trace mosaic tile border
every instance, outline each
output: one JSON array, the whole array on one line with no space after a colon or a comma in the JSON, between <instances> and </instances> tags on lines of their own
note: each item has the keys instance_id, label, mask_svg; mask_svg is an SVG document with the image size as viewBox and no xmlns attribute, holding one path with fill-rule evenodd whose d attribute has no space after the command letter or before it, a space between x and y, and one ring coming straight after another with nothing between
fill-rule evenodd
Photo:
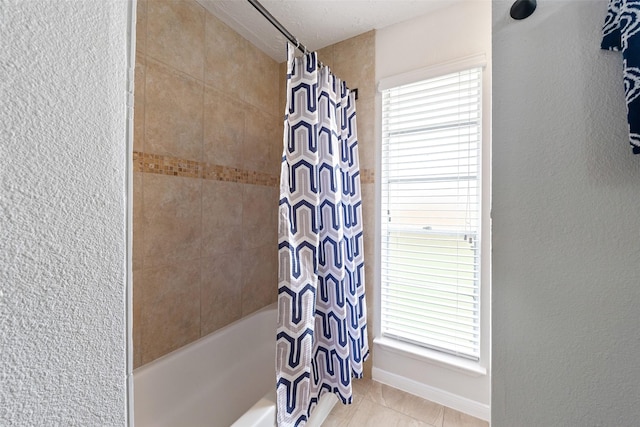
<instances>
[{"instance_id":1,"label":"mosaic tile border","mask_svg":"<svg viewBox=\"0 0 640 427\"><path fill-rule=\"evenodd\" d=\"M176 158L172 157L133 151L133 157L134 171L141 172L187 177L198 178L202 177L202 172L203 166L201 162Z\"/></svg>"},{"instance_id":2,"label":"mosaic tile border","mask_svg":"<svg viewBox=\"0 0 640 427\"><path fill-rule=\"evenodd\" d=\"M279 177L270 174L253 171L248 171L237 168L212 164L166 156L134 151L133 154L133 167L135 172L149 173L173 176L208 179L209 180L224 181L260 185L274 187L278 187Z\"/></svg>"},{"instance_id":3,"label":"mosaic tile border","mask_svg":"<svg viewBox=\"0 0 640 427\"><path fill-rule=\"evenodd\" d=\"M372 169L362 169L361 168L360 173L361 184L374 184L375 182L375 171Z\"/></svg>"},{"instance_id":4,"label":"mosaic tile border","mask_svg":"<svg viewBox=\"0 0 640 427\"><path fill-rule=\"evenodd\" d=\"M271 174L218 165L166 156L134 151L133 154L133 164L134 172L138 172L158 174L173 176L208 179L209 180L233 182L248 184L260 185L272 187L278 187L279 183L279 177ZM364 168L361 172L361 184L373 184L375 180L374 170Z\"/></svg>"}]
</instances>

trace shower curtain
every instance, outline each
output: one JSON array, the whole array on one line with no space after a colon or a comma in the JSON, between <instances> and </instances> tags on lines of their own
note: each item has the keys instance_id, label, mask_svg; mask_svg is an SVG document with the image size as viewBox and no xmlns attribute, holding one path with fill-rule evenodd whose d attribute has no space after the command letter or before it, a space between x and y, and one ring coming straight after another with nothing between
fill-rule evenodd
<instances>
[{"instance_id":1,"label":"shower curtain","mask_svg":"<svg viewBox=\"0 0 640 427\"><path fill-rule=\"evenodd\" d=\"M294 58L294 48L289 44L287 70L287 103L284 125L284 146L281 172L279 214L279 266L277 352L276 357L278 426L303 426L322 394L335 393L345 405L352 400L351 378L362 376L363 362L368 355L364 277L364 262L360 181L356 127L355 98L344 83L331 73L328 67L318 67L316 52Z\"/></svg>"}]
</instances>

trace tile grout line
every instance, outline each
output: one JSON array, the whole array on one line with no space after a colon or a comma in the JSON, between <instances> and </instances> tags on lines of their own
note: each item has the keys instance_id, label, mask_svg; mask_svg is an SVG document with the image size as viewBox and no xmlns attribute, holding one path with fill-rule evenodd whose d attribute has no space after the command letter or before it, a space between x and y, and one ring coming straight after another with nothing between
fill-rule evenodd
<instances>
[{"instance_id":1,"label":"tile grout line","mask_svg":"<svg viewBox=\"0 0 640 427\"><path fill-rule=\"evenodd\" d=\"M204 215L204 182L202 178L204 178L204 169L200 166L198 170L200 189L200 223L199 230L200 244L199 287L199 338L203 337L203 325L202 312L203 302L202 298L203 292L203 249L204 243L203 239ZM205 105L206 95L205 82L206 46L206 11L202 5L198 4L200 6L202 17L202 67L200 76L202 80L201 105L201 129L200 154L200 160L199 164L203 165L204 155L205 125Z\"/></svg>"},{"instance_id":2,"label":"tile grout line","mask_svg":"<svg viewBox=\"0 0 640 427\"><path fill-rule=\"evenodd\" d=\"M420 419L410 414L397 409L384 403L379 403L368 397L368 392L363 394L358 394L362 400L366 400L373 404L393 411L401 415L415 420L433 427L457 427L458 423L452 424L449 423L445 424L445 412L448 410L462 415L466 415L474 419L477 418L440 404L436 404L441 407L440 414L436 420L436 425ZM404 395L415 396L410 393L408 393L399 389L396 389ZM435 404L436 403L418 396L417 397L424 401L430 402ZM479 420L481 424L477 425L485 425L485 420ZM369 379L370 383L376 383L374 379ZM369 391L370 384L366 390Z\"/></svg>"}]
</instances>

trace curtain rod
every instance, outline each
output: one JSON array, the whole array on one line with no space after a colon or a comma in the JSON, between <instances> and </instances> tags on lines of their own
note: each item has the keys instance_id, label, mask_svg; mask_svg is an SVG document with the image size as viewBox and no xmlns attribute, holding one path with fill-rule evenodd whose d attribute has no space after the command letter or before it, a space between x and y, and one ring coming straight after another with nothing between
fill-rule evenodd
<instances>
[{"instance_id":1,"label":"curtain rod","mask_svg":"<svg viewBox=\"0 0 640 427\"><path fill-rule=\"evenodd\" d=\"M296 37L291 34L265 7L257 0L246 0L259 12L283 35L298 49L305 55L311 52L305 46L299 42ZM350 90L353 93L356 100L358 99L358 90L359 89L355 88ZM318 61L318 66L323 68L324 64L322 62Z\"/></svg>"},{"instance_id":2,"label":"curtain rod","mask_svg":"<svg viewBox=\"0 0 640 427\"><path fill-rule=\"evenodd\" d=\"M305 55L311 52L301 43L274 17L270 13L258 0L247 0L250 4L256 8L268 21L298 49Z\"/></svg>"}]
</instances>

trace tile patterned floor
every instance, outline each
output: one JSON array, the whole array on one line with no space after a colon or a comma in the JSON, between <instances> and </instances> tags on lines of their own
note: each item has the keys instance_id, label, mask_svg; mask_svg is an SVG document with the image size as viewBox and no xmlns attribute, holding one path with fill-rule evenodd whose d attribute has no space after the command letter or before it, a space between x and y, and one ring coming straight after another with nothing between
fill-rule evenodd
<instances>
[{"instance_id":1,"label":"tile patterned floor","mask_svg":"<svg viewBox=\"0 0 640 427\"><path fill-rule=\"evenodd\" d=\"M488 422L470 416L369 379L354 380L353 386L354 394L354 403L348 406L338 403L323 424L323 427L472 427L489 427Z\"/></svg>"}]
</instances>

